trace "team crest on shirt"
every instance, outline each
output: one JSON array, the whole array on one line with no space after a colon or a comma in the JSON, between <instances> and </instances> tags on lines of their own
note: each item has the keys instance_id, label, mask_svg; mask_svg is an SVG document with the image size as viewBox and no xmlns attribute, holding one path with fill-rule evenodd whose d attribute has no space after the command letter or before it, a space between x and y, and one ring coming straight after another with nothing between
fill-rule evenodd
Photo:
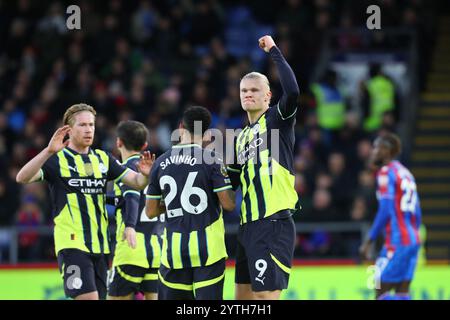
<instances>
[{"instance_id":1,"label":"team crest on shirt","mask_svg":"<svg viewBox=\"0 0 450 320\"><path fill-rule=\"evenodd\" d=\"M84 165L85 173L89 176L93 175L94 171L93 170L92 163L84 163Z\"/></svg>"},{"instance_id":2,"label":"team crest on shirt","mask_svg":"<svg viewBox=\"0 0 450 320\"><path fill-rule=\"evenodd\" d=\"M228 177L228 173L226 168L224 164L222 164L220 170L222 174L224 177Z\"/></svg>"},{"instance_id":3,"label":"team crest on shirt","mask_svg":"<svg viewBox=\"0 0 450 320\"><path fill-rule=\"evenodd\" d=\"M102 174L104 174L108 171L107 170L106 166L102 163L99 164L99 169Z\"/></svg>"},{"instance_id":4,"label":"team crest on shirt","mask_svg":"<svg viewBox=\"0 0 450 320\"><path fill-rule=\"evenodd\" d=\"M260 124L258 122L252 129L254 134L257 134L259 132L260 128Z\"/></svg>"}]
</instances>

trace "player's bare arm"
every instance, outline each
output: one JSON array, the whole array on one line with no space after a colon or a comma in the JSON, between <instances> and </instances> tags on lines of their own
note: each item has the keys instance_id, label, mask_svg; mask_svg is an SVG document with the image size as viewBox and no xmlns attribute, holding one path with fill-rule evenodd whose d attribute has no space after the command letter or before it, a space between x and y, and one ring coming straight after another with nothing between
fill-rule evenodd
<instances>
[{"instance_id":1,"label":"player's bare arm","mask_svg":"<svg viewBox=\"0 0 450 320\"><path fill-rule=\"evenodd\" d=\"M69 142L69 139L64 142L64 138L69 132L71 128L67 125L57 129L53 135L47 147L43 150L26 164L22 168L18 173L16 177L16 182L23 184L31 183L40 180L41 176L40 170L46 161L54 154L58 152L67 146Z\"/></svg>"},{"instance_id":2,"label":"player's bare arm","mask_svg":"<svg viewBox=\"0 0 450 320\"><path fill-rule=\"evenodd\" d=\"M165 206L163 204L160 200L156 199L150 199L146 200L146 207L145 205L146 215L151 219L157 217L161 214L165 212L166 210Z\"/></svg>"},{"instance_id":3,"label":"player's bare arm","mask_svg":"<svg viewBox=\"0 0 450 320\"><path fill-rule=\"evenodd\" d=\"M230 211L234 210L236 205L235 196L235 192L231 190L226 190L224 191L218 192L217 195L219 199L219 201L224 210L229 211Z\"/></svg>"},{"instance_id":4,"label":"player's bare arm","mask_svg":"<svg viewBox=\"0 0 450 320\"><path fill-rule=\"evenodd\" d=\"M137 190L142 190L148 185L149 181L149 174L155 160L155 154L151 155L149 151L145 151L141 156L139 163L137 164L139 173L131 171L123 177L122 182L127 185Z\"/></svg>"}]
</instances>

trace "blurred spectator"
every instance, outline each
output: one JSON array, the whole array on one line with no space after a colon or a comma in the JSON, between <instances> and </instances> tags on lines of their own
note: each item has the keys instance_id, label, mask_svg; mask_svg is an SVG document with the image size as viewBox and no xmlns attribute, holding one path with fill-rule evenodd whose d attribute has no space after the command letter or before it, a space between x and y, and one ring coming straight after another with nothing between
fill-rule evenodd
<instances>
[{"instance_id":1,"label":"blurred spectator","mask_svg":"<svg viewBox=\"0 0 450 320\"><path fill-rule=\"evenodd\" d=\"M368 214L367 206L366 203L365 199L361 196L359 196L354 199L350 213L352 221L362 221L367 220Z\"/></svg>"},{"instance_id":2,"label":"blurred spectator","mask_svg":"<svg viewBox=\"0 0 450 320\"><path fill-rule=\"evenodd\" d=\"M38 22L38 30L39 30L45 33L56 32L60 34L67 32L66 21L63 13L63 9L62 4L58 3L59 2L54 2L50 7L48 11L47 15Z\"/></svg>"},{"instance_id":3,"label":"blurred spectator","mask_svg":"<svg viewBox=\"0 0 450 320\"><path fill-rule=\"evenodd\" d=\"M338 48L345 50L352 49L360 48L362 46L362 42L361 35L355 33L350 30L354 27L353 18L351 12L346 12L340 16L339 26L342 31L347 31L337 34L336 41Z\"/></svg>"},{"instance_id":4,"label":"blurred spectator","mask_svg":"<svg viewBox=\"0 0 450 320\"><path fill-rule=\"evenodd\" d=\"M337 86L337 75L335 71L331 70L327 70L323 80L319 83L315 83L311 86L311 90L314 96L316 104L317 119L319 127L324 131L324 137L326 142L330 147L336 140L337 132L345 126L346 108L344 99Z\"/></svg>"},{"instance_id":5,"label":"blurred spectator","mask_svg":"<svg viewBox=\"0 0 450 320\"><path fill-rule=\"evenodd\" d=\"M364 200L366 209L365 216L362 217L362 220L371 220L375 215L378 205L376 197L376 187L375 178L372 172L368 170L364 170L359 173L358 182L358 187L357 198L361 198Z\"/></svg>"},{"instance_id":6,"label":"blurred spectator","mask_svg":"<svg viewBox=\"0 0 450 320\"><path fill-rule=\"evenodd\" d=\"M380 64L374 64L370 66L369 79L363 88L362 95L363 93L363 125L365 130L369 132L373 132L381 127L383 123L383 115L386 113L391 113L394 117L394 118L397 123L399 116L398 107L398 103L396 103L396 91L395 86L392 80L382 72Z\"/></svg>"},{"instance_id":7,"label":"blurred spectator","mask_svg":"<svg viewBox=\"0 0 450 320\"><path fill-rule=\"evenodd\" d=\"M139 7L133 15L132 20L131 32L134 39L136 41L139 43L144 43L150 40L154 35L155 27L158 21L158 17L157 13L153 7L151 1L141 1Z\"/></svg>"},{"instance_id":8,"label":"blurred spectator","mask_svg":"<svg viewBox=\"0 0 450 320\"><path fill-rule=\"evenodd\" d=\"M310 10L307 6L306 1L302 0L287 0L285 5L279 12L277 16L277 23L280 25L286 25L286 28L290 30L291 36L294 37L299 36L303 30L306 26L311 24L311 19L312 15Z\"/></svg>"},{"instance_id":9,"label":"blurred spectator","mask_svg":"<svg viewBox=\"0 0 450 320\"><path fill-rule=\"evenodd\" d=\"M13 131L17 133L21 132L24 128L25 124L25 115L24 111L20 109L17 105L16 101L15 101L11 99L5 102L3 107L3 111L6 113L8 121L8 127L12 129Z\"/></svg>"},{"instance_id":10,"label":"blurred spectator","mask_svg":"<svg viewBox=\"0 0 450 320\"><path fill-rule=\"evenodd\" d=\"M14 192L14 188L9 189L12 183L13 182L8 183L6 178L0 178L0 226L6 226L10 225L13 220L14 214L16 211L19 204L19 200L17 196Z\"/></svg>"},{"instance_id":11,"label":"blurred spectator","mask_svg":"<svg viewBox=\"0 0 450 320\"><path fill-rule=\"evenodd\" d=\"M357 144L357 161L355 164L356 171L358 172L362 170L367 166L370 156L372 148L372 142L368 139L361 139Z\"/></svg>"},{"instance_id":12,"label":"blurred spectator","mask_svg":"<svg viewBox=\"0 0 450 320\"><path fill-rule=\"evenodd\" d=\"M16 227L34 227L42 225L43 218L42 213L35 198L30 195L28 195L23 198L21 207L19 209L16 215ZM19 233L18 239L19 253L19 259L26 261L33 261L39 258L40 252L40 237L37 231L28 231L24 230Z\"/></svg>"},{"instance_id":13,"label":"blurred spectator","mask_svg":"<svg viewBox=\"0 0 450 320\"><path fill-rule=\"evenodd\" d=\"M356 196L353 202L350 212L351 221L356 222L361 222L368 221L369 214L366 201L363 196ZM349 256L354 258L359 259L359 247L361 244L361 236L358 234L350 234L345 237L345 245L347 252Z\"/></svg>"},{"instance_id":14,"label":"blurred spectator","mask_svg":"<svg viewBox=\"0 0 450 320\"><path fill-rule=\"evenodd\" d=\"M203 0L194 2L193 14L191 17L191 23L188 37L191 43L195 48L198 53L202 54L207 50L206 46L209 44L213 37L220 35L222 28L221 16L222 14L222 9L217 1L207 1Z\"/></svg>"},{"instance_id":15,"label":"blurred spectator","mask_svg":"<svg viewBox=\"0 0 450 320\"><path fill-rule=\"evenodd\" d=\"M6 112L2 111L0 111L0 136L4 139L3 141L5 149L4 152L8 153L12 151L12 147L15 141L14 136L15 138L15 133L10 126L8 122L8 116Z\"/></svg>"},{"instance_id":16,"label":"blurred spectator","mask_svg":"<svg viewBox=\"0 0 450 320\"><path fill-rule=\"evenodd\" d=\"M332 196L330 192L326 189L317 189L314 191L313 198L312 207L310 211L303 214L299 219L300 222L306 221L325 222L335 221L340 218L334 207L332 201Z\"/></svg>"},{"instance_id":17,"label":"blurred spectator","mask_svg":"<svg viewBox=\"0 0 450 320\"><path fill-rule=\"evenodd\" d=\"M348 212L350 205L353 193L356 186L352 182L352 180L346 164L346 160L343 154L338 152L334 152L330 154L328 161L328 170L330 174L332 180L332 184L330 189L332 193L333 197L333 201L336 209L341 215L335 217L335 219L340 220L344 220L346 216L342 214Z\"/></svg>"},{"instance_id":18,"label":"blurred spectator","mask_svg":"<svg viewBox=\"0 0 450 320\"><path fill-rule=\"evenodd\" d=\"M316 231L311 234L307 235L301 235L298 240L301 251L301 255L320 257L327 256L330 252L332 244L332 240L330 234L326 232L322 231Z\"/></svg>"}]
</instances>

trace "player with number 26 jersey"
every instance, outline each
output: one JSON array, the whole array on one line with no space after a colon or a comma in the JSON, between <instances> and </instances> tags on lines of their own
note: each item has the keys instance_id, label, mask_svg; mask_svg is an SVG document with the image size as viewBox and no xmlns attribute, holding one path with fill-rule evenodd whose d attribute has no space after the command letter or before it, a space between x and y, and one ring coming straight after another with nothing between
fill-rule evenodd
<instances>
[{"instance_id":1,"label":"player with number 26 jersey","mask_svg":"<svg viewBox=\"0 0 450 320\"><path fill-rule=\"evenodd\" d=\"M215 193L232 188L228 178L222 172L227 172L218 164L208 165L204 163L203 153L211 153L210 150L202 149L200 145L192 144L177 145L157 159L151 173L151 181L147 194L147 199L159 199L163 198L167 209L166 218L167 218L165 232L163 236L163 249L161 263L170 268L176 269L205 266L209 265L227 257L224 240L224 225L222 217L222 211Z\"/></svg>"},{"instance_id":2,"label":"player with number 26 jersey","mask_svg":"<svg viewBox=\"0 0 450 320\"><path fill-rule=\"evenodd\" d=\"M200 129L199 134L193 129L194 123L203 123L204 129L209 127L211 117L209 111L203 107L195 106L187 109L184 114L181 128L186 129L182 135L180 144L176 145L157 159L151 172L151 181L147 194L147 216L152 217L158 214L159 201L163 199L166 207L166 223L163 235L163 246L159 274L160 284L159 299L222 299L225 267L225 260L227 256L225 241L225 234L222 207L226 210L231 210L235 207L234 195L229 177L221 158L212 150L202 148L203 133Z\"/></svg>"}]
</instances>

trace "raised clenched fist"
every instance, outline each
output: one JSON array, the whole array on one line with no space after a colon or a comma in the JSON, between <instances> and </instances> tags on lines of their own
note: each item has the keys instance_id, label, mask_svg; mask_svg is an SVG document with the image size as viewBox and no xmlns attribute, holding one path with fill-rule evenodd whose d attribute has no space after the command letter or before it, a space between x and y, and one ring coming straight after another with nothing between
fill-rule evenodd
<instances>
[{"instance_id":1,"label":"raised clenched fist","mask_svg":"<svg viewBox=\"0 0 450 320\"><path fill-rule=\"evenodd\" d=\"M265 52L269 52L272 47L275 46L275 43L272 37L268 35L265 35L258 40L259 44L259 47L265 51Z\"/></svg>"}]
</instances>

